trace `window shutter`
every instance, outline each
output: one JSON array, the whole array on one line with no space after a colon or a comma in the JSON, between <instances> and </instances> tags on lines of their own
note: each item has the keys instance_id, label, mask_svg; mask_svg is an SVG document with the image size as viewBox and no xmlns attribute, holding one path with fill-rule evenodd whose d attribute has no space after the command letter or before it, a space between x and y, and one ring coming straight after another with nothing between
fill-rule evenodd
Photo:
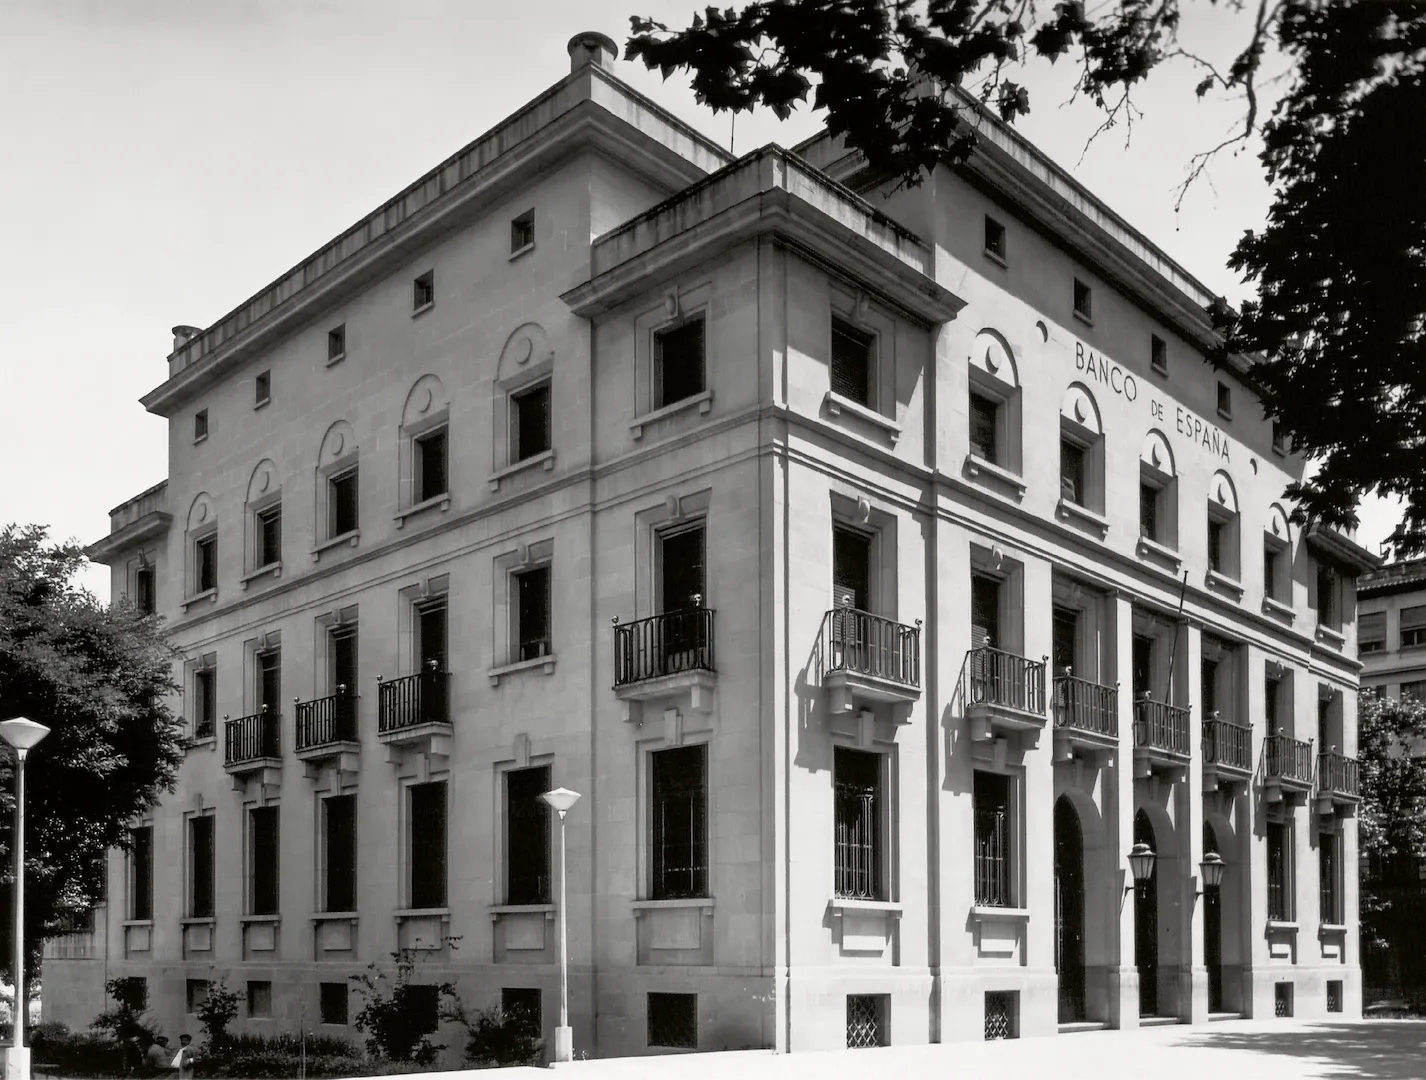
<instances>
[{"instance_id":1,"label":"window shutter","mask_svg":"<svg viewBox=\"0 0 1426 1080\"><path fill-rule=\"evenodd\" d=\"M849 529L835 528L833 535L833 605L838 609L848 606L865 611L870 602L870 559L871 537Z\"/></svg>"},{"instance_id":2,"label":"window shutter","mask_svg":"<svg viewBox=\"0 0 1426 1080\"><path fill-rule=\"evenodd\" d=\"M1426 607L1402 608L1400 615L1400 629L1416 629L1426 627Z\"/></svg>"},{"instance_id":3,"label":"window shutter","mask_svg":"<svg viewBox=\"0 0 1426 1080\"><path fill-rule=\"evenodd\" d=\"M870 401L870 338L851 327L836 321L832 327L830 376L831 388L833 392L864 405Z\"/></svg>"}]
</instances>

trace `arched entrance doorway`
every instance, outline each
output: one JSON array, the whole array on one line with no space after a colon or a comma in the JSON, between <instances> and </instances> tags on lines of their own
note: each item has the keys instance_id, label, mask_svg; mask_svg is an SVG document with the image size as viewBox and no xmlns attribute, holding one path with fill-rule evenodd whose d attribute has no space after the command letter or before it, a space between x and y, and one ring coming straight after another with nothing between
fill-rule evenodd
<instances>
[{"instance_id":1,"label":"arched entrance doorway","mask_svg":"<svg viewBox=\"0 0 1426 1080\"><path fill-rule=\"evenodd\" d=\"M1203 890L1204 912L1204 951L1208 985L1208 1012L1213 1013L1223 1012L1222 945L1222 913L1220 889L1215 888ZM1211 853L1221 854L1214 829L1206 820L1203 824L1203 851L1205 856Z\"/></svg>"},{"instance_id":2,"label":"arched entrance doorway","mask_svg":"<svg viewBox=\"0 0 1426 1080\"><path fill-rule=\"evenodd\" d=\"M1084 851L1083 834L1078 814L1067 797L1061 796L1056 802L1054 816L1055 852L1055 913L1056 923L1055 956L1059 995L1059 1021L1064 1024L1085 1020L1085 944Z\"/></svg>"},{"instance_id":3,"label":"arched entrance doorway","mask_svg":"<svg viewBox=\"0 0 1426 1080\"><path fill-rule=\"evenodd\" d=\"M1141 1016L1156 1016L1158 1007L1158 934L1157 859L1148 880L1135 887L1135 962L1139 979L1139 1010ZM1158 852L1153 828L1146 813L1140 809L1134 818L1133 842L1145 844L1153 851Z\"/></svg>"}]
</instances>

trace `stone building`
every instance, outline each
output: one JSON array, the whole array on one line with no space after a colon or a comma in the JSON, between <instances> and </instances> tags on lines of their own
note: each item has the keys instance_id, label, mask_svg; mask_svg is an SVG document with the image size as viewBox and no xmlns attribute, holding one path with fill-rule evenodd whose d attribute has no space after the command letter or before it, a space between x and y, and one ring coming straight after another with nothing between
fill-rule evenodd
<instances>
[{"instance_id":1,"label":"stone building","mask_svg":"<svg viewBox=\"0 0 1426 1080\"><path fill-rule=\"evenodd\" d=\"M576 1051L603 1056L764 1046L789 1051L1023 1035L1246 1015L1360 1011L1353 763L1357 680L1354 576L1376 562L1346 535L1291 527L1281 492L1300 471L1240 375L1206 365L1208 291L1020 137L988 119L974 160L900 192L828 137L733 157L619 81L614 43L585 33L570 41L571 74L211 327L177 327L167 377L142 403L170 423L169 478L120 508L91 555L113 567L114 593L157 608L183 652L181 712L192 736L178 789L115 856L93 931L51 942L44 974L47 1017L83 1023L102 1005L102 975L141 975L165 1028L197 1027L191 1013L217 975L245 994L244 1028L350 1033L349 976L401 947L419 952L418 981L456 980L466 1004L528 1006L549 1035L559 1008L554 839L538 793L559 785L583 794L568 820L570 1010Z\"/></svg>"},{"instance_id":2,"label":"stone building","mask_svg":"<svg viewBox=\"0 0 1426 1080\"><path fill-rule=\"evenodd\" d=\"M1360 680L1362 688L1377 688L1390 699L1409 698L1426 699L1426 557L1391 562L1363 576L1359 584L1359 650L1362 666Z\"/></svg>"}]
</instances>

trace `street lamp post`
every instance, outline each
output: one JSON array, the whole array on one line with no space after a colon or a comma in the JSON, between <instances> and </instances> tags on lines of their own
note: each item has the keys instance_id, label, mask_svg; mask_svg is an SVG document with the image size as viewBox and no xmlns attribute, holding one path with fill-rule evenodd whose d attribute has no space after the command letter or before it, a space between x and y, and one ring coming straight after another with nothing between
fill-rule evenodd
<instances>
[{"instance_id":1,"label":"street lamp post","mask_svg":"<svg viewBox=\"0 0 1426 1080\"><path fill-rule=\"evenodd\" d=\"M5 1056L5 1080L31 1080L29 1051L25 1044L26 1001L24 990L24 809L25 801L24 768L28 752L50 732L47 727L22 717L0 722L0 737L14 749L16 755L15 774L15 815L13 844L14 880L13 911L14 916L13 947L13 970L14 996L12 1045Z\"/></svg>"},{"instance_id":2,"label":"street lamp post","mask_svg":"<svg viewBox=\"0 0 1426 1080\"><path fill-rule=\"evenodd\" d=\"M560 861L559 916L560 997L560 1022L556 1030L554 1060L558 1062L572 1061L572 1030L569 1024L568 1011L568 964L567 941L565 835L565 816L580 798L579 793L560 787L544 793L539 797L558 813L560 823L559 838Z\"/></svg>"}]
</instances>

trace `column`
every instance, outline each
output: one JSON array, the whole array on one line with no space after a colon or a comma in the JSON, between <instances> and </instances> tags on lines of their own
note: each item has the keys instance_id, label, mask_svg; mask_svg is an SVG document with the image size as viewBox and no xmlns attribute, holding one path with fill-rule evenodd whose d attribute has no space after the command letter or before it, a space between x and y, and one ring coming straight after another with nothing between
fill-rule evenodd
<instances>
[{"instance_id":1,"label":"column","mask_svg":"<svg viewBox=\"0 0 1426 1080\"><path fill-rule=\"evenodd\" d=\"M1134 906L1125 886L1133 886L1126 857L1132 842L1134 803L1133 780L1132 603L1122 593L1113 598L1107 640L1112 641L1113 676L1118 682L1119 743L1113 767L1106 770L1104 810L1106 862L1117 907L1106 912L1110 957L1109 1022L1112 1027L1127 1029L1139 1027L1138 975L1134 957Z\"/></svg>"},{"instance_id":2,"label":"column","mask_svg":"<svg viewBox=\"0 0 1426 1080\"><path fill-rule=\"evenodd\" d=\"M1183 680L1177 680L1184 688L1176 703L1190 707L1189 726L1190 761L1185 781L1177 787L1175 811L1175 827L1179 860L1178 886L1180 890L1183 917L1180 921L1178 1016L1187 1023L1206 1022L1208 999L1204 944L1204 927L1201 873L1199 868L1203 855L1203 793L1202 722L1206 714L1201 685L1202 638L1200 624L1186 621L1182 629Z\"/></svg>"},{"instance_id":3,"label":"column","mask_svg":"<svg viewBox=\"0 0 1426 1080\"><path fill-rule=\"evenodd\" d=\"M1026 1037L1058 1031L1058 984L1054 966L1055 935L1053 718L1049 717L1034 749L1026 748L1023 755L1024 775L1025 901L1032 914L1025 926L1024 960L1029 978L1028 989L1021 1002L1021 1034ZM1023 647L1026 658L1039 661L1051 653L1052 577L1050 563L1027 558L1023 570ZM1047 696L1051 689L1047 664Z\"/></svg>"}]
</instances>

